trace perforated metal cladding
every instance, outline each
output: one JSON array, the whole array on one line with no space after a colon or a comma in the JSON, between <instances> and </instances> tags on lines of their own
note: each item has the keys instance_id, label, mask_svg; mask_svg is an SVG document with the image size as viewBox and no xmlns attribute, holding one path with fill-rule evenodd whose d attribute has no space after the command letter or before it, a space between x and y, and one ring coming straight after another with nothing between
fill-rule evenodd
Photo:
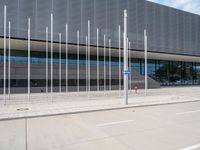
<instances>
[{"instance_id":1,"label":"perforated metal cladding","mask_svg":"<svg viewBox=\"0 0 200 150\"><path fill-rule=\"evenodd\" d=\"M50 0L37 0L36 3L37 1L36 13L37 17L35 18L37 18L36 23L37 24L36 31L34 32L38 33L36 35L36 39L45 39L46 33L45 34L46 30L45 32L46 25L48 27L48 31L50 34L50 21L51 17L50 16L51 11L52 7L51 9L52 4L48 1ZM50 35L49 38L50 40Z\"/></svg>"},{"instance_id":2,"label":"perforated metal cladding","mask_svg":"<svg viewBox=\"0 0 200 150\"><path fill-rule=\"evenodd\" d=\"M199 46L200 48L200 16L181 11L150 2L145 2L145 0L0 0L0 35L3 36L3 6L7 4L7 21L11 21L11 31L12 37L23 38L27 38L28 17L31 17L31 38L38 40L45 40L45 29L47 25L50 33L50 14L53 13L54 17L54 41L58 41L58 34L62 32L62 41L65 42L65 25L68 24L69 30L69 43L77 43L77 29L80 33L80 42L85 45L85 38L88 33L88 20L90 20L90 26L91 44L96 45L97 28L99 28L99 35L100 45L103 46L103 35L106 34L107 40L107 46L109 37L112 41L112 47L118 47L118 26L120 25L122 32L123 30L123 10L128 9L128 36L131 43L131 47L134 49L143 50L144 48L143 32L147 24L148 42L148 47L149 51L172 53L195 55L200 55ZM123 41L121 31L121 42ZM120 46L123 46L122 42Z\"/></svg>"},{"instance_id":3,"label":"perforated metal cladding","mask_svg":"<svg viewBox=\"0 0 200 150\"><path fill-rule=\"evenodd\" d=\"M103 37L105 33L106 35L106 20L105 22L107 12L106 9L107 11L106 7L107 9L106 4L106 0L95 0L95 10L94 14L95 24L96 29L98 26L99 30L99 41L102 46L103 44ZM118 15L117 13L116 15Z\"/></svg>"},{"instance_id":4,"label":"perforated metal cladding","mask_svg":"<svg viewBox=\"0 0 200 150\"><path fill-rule=\"evenodd\" d=\"M32 18L31 19L31 39L45 40L45 28L48 27L50 32L50 16L53 12L54 20L54 41L58 41L58 34L62 32L62 41L65 42L65 25L68 24L69 30L69 42L76 43L77 39L77 29L80 33L80 41L83 45L85 42L85 38L88 33L88 20L90 20L90 31L91 39L90 41L92 45L96 45L96 31L98 27L100 32L99 36L100 44L103 47L103 35L106 34L107 40L110 38L112 41L112 47L118 47L118 39L119 41L118 32L118 26L121 25L121 31L123 31L123 10L126 9L128 10L128 25L129 39L133 44L132 48L139 49L143 49L143 35L145 16L144 11L145 7L145 0L30 0L8 0L6 1L2 0L0 3L1 10L0 17L0 34L3 35L3 7L6 3L8 10L8 16L7 20L10 20L13 25L12 37L23 38L27 38L28 17ZM108 42L106 43L108 46ZM121 37L122 39L122 32Z\"/></svg>"},{"instance_id":5,"label":"perforated metal cladding","mask_svg":"<svg viewBox=\"0 0 200 150\"><path fill-rule=\"evenodd\" d=\"M199 46L200 38L199 40L200 24L200 17L197 15L182 11L172 8L156 4L151 2L147 2L146 5L146 13L148 37L148 49L151 51L159 52L172 53L190 55L200 55Z\"/></svg>"},{"instance_id":6,"label":"perforated metal cladding","mask_svg":"<svg viewBox=\"0 0 200 150\"><path fill-rule=\"evenodd\" d=\"M3 36L4 34L4 5L8 4L7 3L6 0L1 0L0 3L0 36Z\"/></svg>"}]
</instances>

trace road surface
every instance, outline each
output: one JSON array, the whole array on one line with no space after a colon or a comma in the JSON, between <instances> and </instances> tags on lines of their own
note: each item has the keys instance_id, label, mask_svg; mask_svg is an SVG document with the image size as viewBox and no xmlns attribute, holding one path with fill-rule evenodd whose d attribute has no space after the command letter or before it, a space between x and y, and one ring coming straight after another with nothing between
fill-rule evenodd
<instances>
[{"instance_id":1,"label":"road surface","mask_svg":"<svg viewBox=\"0 0 200 150\"><path fill-rule=\"evenodd\" d=\"M27 149L30 150L196 150L200 149L200 102L193 102L189 103L178 104L135 108L94 112L77 114L46 117L27 119L27 139L26 141L25 119L4 121L0 121L0 150L25 150L27 141Z\"/></svg>"}]
</instances>

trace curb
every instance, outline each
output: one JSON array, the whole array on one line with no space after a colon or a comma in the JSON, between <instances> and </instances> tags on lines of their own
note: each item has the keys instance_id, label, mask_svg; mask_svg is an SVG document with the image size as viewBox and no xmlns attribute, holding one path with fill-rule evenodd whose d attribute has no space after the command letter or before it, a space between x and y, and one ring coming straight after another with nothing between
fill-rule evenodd
<instances>
[{"instance_id":1,"label":"curb","mask_svg":"<svg viewBox=\"0 0 200 150\"><path fill-rule=\"evenodd\" d=\"M1 118L0 121L2 121L17 120L24 119L38 118L45 117L55 116L66 115L76 114L85 113L94 112L107 111L116 110L132 108L147 107L159 106L164 105L171 105L183 103L190 103L199 102L200 100L191 100L189 101L176 101L172 102L158 103L142 104L133 104L126 106L122 106L107 108L86 110L75 111L67 112L55 113L49 114L33 115L28 116L14 117Z\"/></svg>"}]
</instances>

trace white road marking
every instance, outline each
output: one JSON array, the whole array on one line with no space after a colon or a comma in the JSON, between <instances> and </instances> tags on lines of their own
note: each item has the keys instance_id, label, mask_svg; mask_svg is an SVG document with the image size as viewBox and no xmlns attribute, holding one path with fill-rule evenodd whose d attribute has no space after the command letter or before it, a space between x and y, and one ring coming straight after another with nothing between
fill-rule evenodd
<instances>
[{"instance_id":1,"label":"white road marking","mask_svg":"<svg viewBox=\"0 0 200 150\"><path fill-rule=\"evenodd\" d=\"M197 110L193 111L189 111L180 113L176 113L176 115L180 115L189 114L196 113L200 112L200 110Z\"/></svg>"},{"instance_id":2,"label":"white road marking","mask_svg":"<svg viewBox=\"0 0 200 150\"><path fill-rule=\"evenodd\" d=\"M196 144L198 145L195 145L185 148L179 150L193 150L199 148L200 148L200 144Z\"/></svg>"},{"instance_id":3,"label":"white road marking","mask_svg":"<svg viewBox=\"0 0 200 150\"><path fill-rule=\"evenodd\" d=\"M112 122L100 124L95 125L98 127L101 127L106 126L119 124L126 123L133 122L133 120L126 120L122 121Z\"/></svg>"}]
</instances>

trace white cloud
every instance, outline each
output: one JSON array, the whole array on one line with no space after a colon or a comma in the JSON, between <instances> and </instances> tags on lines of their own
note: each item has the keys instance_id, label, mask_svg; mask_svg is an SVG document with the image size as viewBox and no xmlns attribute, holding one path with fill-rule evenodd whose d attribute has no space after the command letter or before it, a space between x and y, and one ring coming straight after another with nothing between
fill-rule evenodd
<instances>
[{"instance_id":1,"label":"white cloud","mask_svg":"<svg viewBox=\"0 0 200 150\"><path fill-rule=\"evenodd\" d=\"M171 7L180 9L186 11L193 13L199 14L200 16L200 0L148 0L150 1L158 3L169 6Z\"/></svg>"}]
</instances>

